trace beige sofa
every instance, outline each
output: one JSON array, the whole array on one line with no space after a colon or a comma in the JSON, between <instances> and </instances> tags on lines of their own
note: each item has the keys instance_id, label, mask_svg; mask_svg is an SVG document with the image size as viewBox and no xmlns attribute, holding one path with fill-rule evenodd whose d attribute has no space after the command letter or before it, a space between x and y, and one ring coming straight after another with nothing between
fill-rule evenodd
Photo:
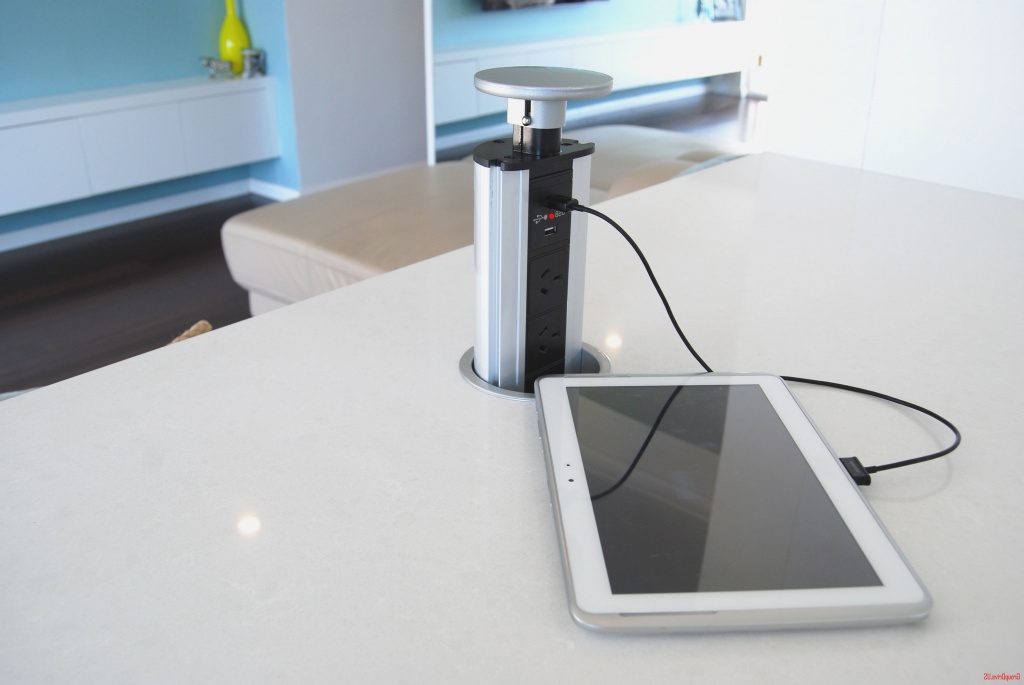
<instances>
[{"instance_id":1,"label":"beige sofa","mask_svg":"<svg viewBox=\"0 0 1024 685\"><path fill-rule=\"evenodd\" d=\"M469 159L395 171L284 202L264 206L230 218L222 228L222 242L229 269L235 281L249 292L250 308L254 315L471 244L473 239L473 162ZM742 146L714 141L679 133L618 124L566 131L564 137L597 144L591 170L591 203L645 187L746 152Z\"/></svg>"}]
</instances>

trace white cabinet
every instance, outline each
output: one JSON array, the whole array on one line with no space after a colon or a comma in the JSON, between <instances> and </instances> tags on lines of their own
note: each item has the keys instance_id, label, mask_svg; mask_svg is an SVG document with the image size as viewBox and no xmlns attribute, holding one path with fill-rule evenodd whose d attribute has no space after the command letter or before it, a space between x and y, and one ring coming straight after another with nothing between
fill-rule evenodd
<instances>
[{"instance_id":1,"label":"white cabinet","mask_svg":"<svg viewBox=\"0 0 1024 685\"><path fill-rule=\"evenodd\" d=\"M131 109L82 117L80 123L82 142L88 166L92 192L97 194L155 182L187 174L177 103L172 103Z\"/></svg>"},{"instance_id":2,"label":"white cabinet","mask_svg":"<svg viewBox=\"0 0 1024 685\"><path fill-rule=\"evenodd\" d=\"M435 123L442 124L469 119L505 110L505 99L477 93L473 83L473 76L477 70L506 66L547 66L580 68L607 73L615 79L615 90L621 90L745 71L751 63L756 50L747 22L701 22L681 25L666 29L592 37L437 52L434 58L434 101Z\"/></svg>"},{"instance_id":3,"label":"white cabinet","mask_svg":"<svg viewBox=\"0 0 1024 685\"><path fill-rule=\"evenodd\" d=\"M265 77L248 80L213 81L201 78L141 85L103 91L0 104L0 215L17 212L94 195L272 158L280 155L274 104L273 78Z\"/></svg>"},{"instance_id":4,"label":"white cabinet","mask_svg":"<svg viewBox=\"0 0 1024 685\"><path fill-rule=\"evenodd\" d=\"M0 214L8 213L68 200L81 198L90 195L89 179L76 119L51 121L39 124L0 129Z\"/></svg>"},{"instance_id":5,"label":"white cabinet","mask_svg":"<svg viewBox=\"0 0 1024 685\"><path fill-rule=\"evenodd\" d=\"M436 63L434 67L434 86L435 118L437 123L445 123L467 118L466 113L472 112L472 116L476 116L477 108L476 90L473 86L473 78L478 68L476 59L459 59L451 61Z\"/></svg>"},{"instance_id":6,"label":"white cabinet","mask_svg":"<svg viewBox=\"0 0 1024 685\"><path fill-rule=\"evenodd\" d=\"M179 104L185 158L189 173L198 173L279 156L280 150L274 116L268 116L273 110L272 92L262 89L184 101Z\"/></svg>"}]
</instances>

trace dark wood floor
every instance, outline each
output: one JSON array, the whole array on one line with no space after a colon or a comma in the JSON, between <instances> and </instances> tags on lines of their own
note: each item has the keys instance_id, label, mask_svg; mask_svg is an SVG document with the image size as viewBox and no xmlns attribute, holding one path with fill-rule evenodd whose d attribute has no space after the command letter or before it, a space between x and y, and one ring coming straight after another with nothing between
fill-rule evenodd
<instances>
[{"instance_id":1,"label":"dark wood floor","mask_svg":"<svg viewBox=\"0 0 1024 685\"><path fill-rule=\"evenodd\" d=\"M269 201L255 196L247 196L92 232L0 254L0 394L50 384L161 347L202 318L218 329L249 317L246 293L230 279L220 245L219 231L226 218ZM631 123L750 143L754 140L761 102L720 96L705 96L669 105L622 113L601 120L589 121L584 124Z\"/></svg>"},{"instance_id":2,"label":"dark wood floor","mask_svg":"<svg viewBox=\"0 0 1024 685\"><path fill-rule=\"evenodd\" d=\"M249 317L247 294L230 279L220 245L219 231L226 218L268 202L256 196L245 196L78 235L0 254L0 393L47 385L162 346L202 318L218 329Z\"/></svg>"}]
</instances>

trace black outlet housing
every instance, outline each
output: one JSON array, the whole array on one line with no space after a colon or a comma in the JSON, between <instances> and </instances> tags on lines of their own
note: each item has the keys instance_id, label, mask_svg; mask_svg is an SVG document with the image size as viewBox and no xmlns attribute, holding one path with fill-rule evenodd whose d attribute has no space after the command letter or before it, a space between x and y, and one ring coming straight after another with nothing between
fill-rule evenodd
<instances>
[{"instance_id":1,"label":"black outlet housing","mask_svg":"<svg viewBox=\"0 0 1024 685\"><path fill-rule=\"evenodd\" d=\"M547 207L547 198L556 195L572 196L572 167L540 176L531 176L529 193L526 318L525 337L525 392L533 392L534 381L542 375L564 373L565 367L567 305L570 261L571 217L569 212L561 212Z\"/></svg>"},{"instance_id":2,"label":"black outlet housing","mask_svg":"<svg viewBox=\"0 0 1024 685\"><path fill-rule=\"evenodd\" d=\"M479 144L474 151L474 160L479 166L498 167L503 171L529 171L529 181L526 224L527 233L525 319L525 332L522 353L524 392L533 393L535 380L542 376L565 373L569 285L572 281L570 270L570 248L572 236L572 213L549 208L548 201L552 196L572 196L574 160L594 153L594 144L562 139L556 150L554 143L543 155L534 155L522 145L517 146L514 139L502 139Z\"/></svg>"}]
</instances>

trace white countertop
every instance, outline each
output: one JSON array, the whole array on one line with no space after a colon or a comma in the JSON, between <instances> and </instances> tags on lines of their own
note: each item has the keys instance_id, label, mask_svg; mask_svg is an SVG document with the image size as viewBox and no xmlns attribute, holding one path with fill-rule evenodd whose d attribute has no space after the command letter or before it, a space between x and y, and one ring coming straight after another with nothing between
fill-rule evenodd
<instances>
[{"instance_id":1,"label":"white countertop","mask_svg":"<svg viewBox=\"0 0 1024 685\"><path fill-rule=\"evenodd\" d=\"M694 345L716 370L788 373L862 385L926 405L960 425L965 444L949 459L879 474L865 494L934 597L933 615L920 624L885 629L643 637L591 635L570 620L533 403L498 399L468 385L456 368L473 337L472 249L467 248L0 403L0 682L147 683L216 682L981 682L987 673L1024 671L1024 592L1019 579L1024 547L1020 466L1024 272L1024 201L765 154L704 171L597 206L625 226L645 250ZM675 336L636 258L612 229L590 219L584 339L606 351L616 372L699 371ZM837 452L876 464L932 451L949 440L944 429L880 402L815 388L796 391ZM241 533L248 516L259 518L259 532Z\"/></svg>"}]
</instances>

